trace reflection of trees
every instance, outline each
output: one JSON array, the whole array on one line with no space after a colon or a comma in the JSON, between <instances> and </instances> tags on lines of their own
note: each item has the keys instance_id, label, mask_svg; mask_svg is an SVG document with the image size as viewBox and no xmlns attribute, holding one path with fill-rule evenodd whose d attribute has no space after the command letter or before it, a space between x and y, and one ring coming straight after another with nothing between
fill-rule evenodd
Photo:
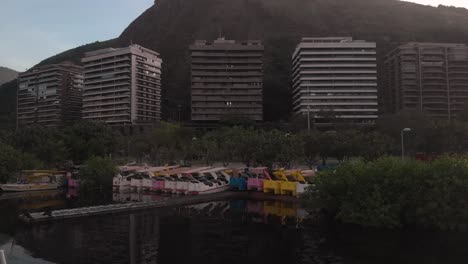
<instances>
[{"instance_id":1,"label":"reflection of trees","mask_svg":"<svg viewBox=\"0 0 468 264\"><path fill-rule=\"evenodd\" d=\"M60 263L149 263L142 260L155 259L158 251L159 227L159 216L153 213L143 213L141 214L97 217L89 218L84 218L77 221L68 221L56 223L49 225L40 225L24 231L16 235L16 239L20 245L32 252L33 256Z\"/></svg>"}]
</instances>

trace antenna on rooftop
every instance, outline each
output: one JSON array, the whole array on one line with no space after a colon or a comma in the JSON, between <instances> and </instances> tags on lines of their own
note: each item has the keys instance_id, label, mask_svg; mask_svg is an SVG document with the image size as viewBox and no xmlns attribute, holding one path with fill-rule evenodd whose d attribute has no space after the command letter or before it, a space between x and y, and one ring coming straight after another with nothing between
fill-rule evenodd
<instances>
[{"instance_id":1,"label":"antenna on rooftop","mask_svg":"<svg viewBox=\"0 0 468 264\"><path fill-rule=\"evenodd\" d=\"M220 25L218 25L218 39L222 38L223 37L222 34L222 30Z\"/></svg>"}]
</instances>

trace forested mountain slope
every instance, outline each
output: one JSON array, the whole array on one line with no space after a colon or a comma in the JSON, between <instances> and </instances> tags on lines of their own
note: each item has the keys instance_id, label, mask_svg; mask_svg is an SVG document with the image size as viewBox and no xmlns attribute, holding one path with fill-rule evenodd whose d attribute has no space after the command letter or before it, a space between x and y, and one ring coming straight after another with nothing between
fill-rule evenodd
<instances>
[{"instance_id":1,"label":"forested mountain slope","mask_svg":"<svg viewBox=\"0 0 468 264\"><path fill-rule=\"evenodd\" d=\"M266 120L286 120L289 114L290 70L290 58L294 48L301 37L348 36L378 42L379 60L380 65L386 52L400 44L411 41L449 42L468 43L468 9L441 6L437 8L393 0L201 0L157 0L155 4L128 26L118 38L104 42L98 42L67 51L45 60L40 64L69 60L78 62L85 51L111 46L117 47L135 43L158 51L163 59L163 76L164 112L168 118L176 118L178 104L184 105L183 113L186 119L189 115L190 77L190 60L188 46L196 39L214 39L221 35L229 39L262 39L265 44L265 68L264 91L265 114ZM379 68L379 75L384 72Z\"/></svg>"}]
</instances>

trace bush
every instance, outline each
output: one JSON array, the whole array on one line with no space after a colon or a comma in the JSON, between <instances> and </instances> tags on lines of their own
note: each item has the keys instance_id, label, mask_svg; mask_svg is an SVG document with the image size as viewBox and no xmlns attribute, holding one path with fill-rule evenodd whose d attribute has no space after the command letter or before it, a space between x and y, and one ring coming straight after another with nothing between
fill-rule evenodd
<instances>
[{"instance_id":1,"label":"bush","mask_svg":"<svg viewBox=\"0 0 468 264\"><path fill-rule=\"evenodd\" d=\"M11 177L14 172L18 171L18 170L20 166L20 153L12 147L8 145L0 143L0 183L6 183Z\"/></svg>"},{"instance_id":2,"label":"bush","mask_svg":"<svg viewBox=\"0 0 468 264\"><path fill-rule=\"evenodd\" d=\"M366 162L362 160L354 160L344 163L334 171L328 171L319 173L317 178L316 193L313 198L318 198L319 202L341 222L369 226L394 228L411 225L428 227L447 228L464 228L465 223L468 219L467 197L466 193L468 185L468 158L445 157L430 163L425 163L417 161L402 161L397 158L382 158L372 162ZM308 199L312 199L310 194Z\"/></svg>"},{"instance_id":3,"label":"bush","mask_svg":"<svg viewBox=\"0 0 468 264\"><path fill-rule=\"evenodd\" d=\"M117 171L116 167L113 163L111 159L107 158L97 157L91 157L80 170L80 176L83 181L81 187L84 189L94 189L105 190L112 189L112 180Z\"/></svg>"}]
</instances>

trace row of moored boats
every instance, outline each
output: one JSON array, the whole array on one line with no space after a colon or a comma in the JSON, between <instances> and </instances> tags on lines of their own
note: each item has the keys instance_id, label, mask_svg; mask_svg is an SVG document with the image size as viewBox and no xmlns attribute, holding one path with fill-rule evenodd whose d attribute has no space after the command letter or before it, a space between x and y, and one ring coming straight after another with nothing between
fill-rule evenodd
<instances>
[{"instance_id":1,"label":"row of moored boats","mask_svg":"<svg viewBox=\"0 0 468 264\"><path fill-rule=\"evenodd\" d=\"M303 194L308 187L312 186L312 179L315 173L314 171L288 170L279 169L270 174L268 168L264 167L254 168L232 169L221 167L199 167L191 168L175 166L152 167L144 166L121 166L118 173L113 179L113 187L114 191L124 192L131 191L136 192L145 191L184 195L190 195L207 194L221 192L229 190L246 191L255 191L275 194L278 195L288 195L297 196Z\"/></svg>"}]
</instances>

